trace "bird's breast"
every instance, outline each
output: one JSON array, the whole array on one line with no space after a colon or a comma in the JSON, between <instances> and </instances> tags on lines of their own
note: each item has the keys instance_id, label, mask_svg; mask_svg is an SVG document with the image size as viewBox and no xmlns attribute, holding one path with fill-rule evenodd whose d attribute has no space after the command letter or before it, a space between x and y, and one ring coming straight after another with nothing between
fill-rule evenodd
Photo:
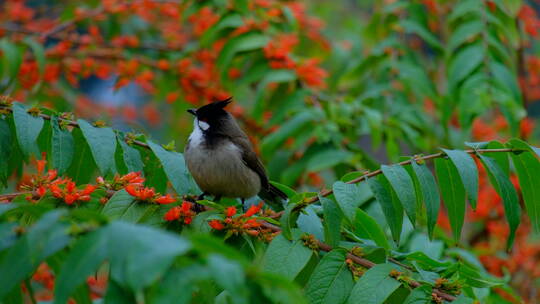
<instances>
[{"instance_id":1,"label":"bird's breast","mask_svg":"<svg viewBox=\"0 0 540 304\"><path fill-rule=\"evenodd\" d=\"M229 140L224 139L217 142L210 147L206 143L204 135L200 136L194 131L191 136L185 151L185 157L188 168L197 183L202 190L213 195L220 195L226 197L233 197L248 198L254 196L260 191L261 183L259 176L245 164L242 158L242 152L239 147Z\"/></svg>"}]
</instances>

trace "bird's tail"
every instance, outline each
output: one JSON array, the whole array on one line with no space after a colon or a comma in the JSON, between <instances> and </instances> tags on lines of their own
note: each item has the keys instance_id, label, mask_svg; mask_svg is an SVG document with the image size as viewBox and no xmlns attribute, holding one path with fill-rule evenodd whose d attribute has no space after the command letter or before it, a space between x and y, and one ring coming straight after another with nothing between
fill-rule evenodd
<instances>
[{"instance_id":1,"label":"bird's tail","mask_svg":"<svg viewBox=\"0 0 540 304\"><path fill-rule=\"evenodd\" d=\"M269 183L269 187L260 191L259 196L261 198L273 209L277 211L283 210L286 204L288 197L284 192L273 185Z\"/></svg>"}]
</instances>

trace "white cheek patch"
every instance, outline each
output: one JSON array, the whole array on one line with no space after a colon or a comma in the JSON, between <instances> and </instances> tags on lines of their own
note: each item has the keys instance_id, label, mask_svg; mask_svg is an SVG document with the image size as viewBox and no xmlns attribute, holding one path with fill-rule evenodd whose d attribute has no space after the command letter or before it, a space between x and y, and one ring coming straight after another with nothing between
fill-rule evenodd
<instances>
[{"instance_id":1,"label":"white cheek patch","mask_svg":"<svg viewBox=\"0 0 540 304\"><path fill-rule=\"evenodd\" d=\"M209 129L208 128L211 126L209 124L203 121L198 120L198 126L199 126L201 130L205 131Z\"/></svg>"}]
</instances>

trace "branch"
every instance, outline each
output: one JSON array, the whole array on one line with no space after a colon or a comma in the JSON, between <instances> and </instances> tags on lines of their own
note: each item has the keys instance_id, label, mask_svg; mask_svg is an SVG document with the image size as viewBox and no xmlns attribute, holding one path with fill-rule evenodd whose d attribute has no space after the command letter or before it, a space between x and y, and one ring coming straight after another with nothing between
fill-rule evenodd
<instances>
[{"instance_id":1,"label":"branch","mask_svg":"<svg viewBox=\"0 0 540 304\"><path fill-rule=\"evenodd\" d=\"M319 197L326 197L333 194L333 190L322 190L319 195L305 200L304 202L296 206L292 211L298 211L309 205L319 201ZM524 151L520 149L504 148L497 149L472 149L463 151L469 154L482 153L518 152L519 151ZM419 157L415 157L411 159L397 163L397 165L406 165L410 164L414 161L423 161L432 159L439 158L446 156L446 154L442 152L437 153ZM348 184L356 184L378 175L382 173L381 168L372 172L367 173L350 181L346 182ZM279 216L283 213L282 212L278 212Z\"/></svg>"}]
</instances>

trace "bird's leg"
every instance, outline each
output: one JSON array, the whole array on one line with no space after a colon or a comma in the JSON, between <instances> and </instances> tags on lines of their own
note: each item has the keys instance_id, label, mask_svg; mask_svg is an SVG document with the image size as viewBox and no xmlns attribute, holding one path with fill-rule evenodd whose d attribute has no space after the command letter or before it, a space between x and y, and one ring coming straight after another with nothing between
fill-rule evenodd
<instances>
[{"instance_id":1,"label":"bird's leg","mask_svg":"<svg viewBox=\"0 0 540 304\"><path fill-rule=\"evenodd\" d=\"M241 198L242 210L245 214L246 209L245 211L245 198Z\"/></svg>"},{"instance_id":2,"label":"bird's leg","mask_svg":"<svg viewBox=\"0 0 540 304\"><path fill-rule=\"evenodd\" d=\"M196 202L195 203L193 207L193 208L196 213L199 213L205 210L205 206L200 204ZM197 197L197 201L199 200L203 200L205 195L208 193L204 192Z\"/></svg>"},{"instance_id":3,"label":"bird's leg","mask_svg":"<svg viewBox=\"0 0 540 304\"><path fill-rule=\"evenodd\" d=\"M205 195L207 195L207 193L205 192L201 193L197 198L197 200L203 200Z\"/></svg>"}]
</instances>

